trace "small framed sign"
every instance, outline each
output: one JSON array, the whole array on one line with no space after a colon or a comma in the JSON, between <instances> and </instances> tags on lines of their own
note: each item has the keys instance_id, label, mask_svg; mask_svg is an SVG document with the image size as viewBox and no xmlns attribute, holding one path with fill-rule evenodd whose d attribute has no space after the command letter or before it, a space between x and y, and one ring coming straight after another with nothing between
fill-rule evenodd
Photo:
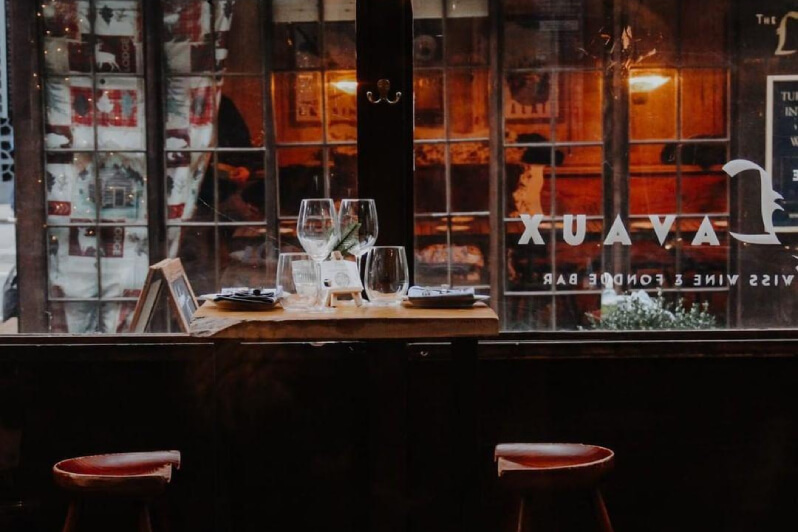
<instances>
[{"instance_id":1,"label":"small framed sign","mask_svg":"<svg viewBox=\"0 0 798 532\"><path fill-rule=\"evenodd\" d=\"M198 307L197 299L188 280L180 259L166 259L151 266L143 288L138 300L131 324L131 331L135 333L144 333L149 325L162 290L166 285L167 291L167 296L183 332L189 332L190 321Z\"/></svg>"},{"instance_id":2,"label":"small framed sign","mask_svg":"<svg viewBox=\"0 0 798 532\"><path fill-rule=\"evenodd\" d=\"M355 303L358 307L362 305L362 300L361 293L363 290L363 285L359 277L359 272L356 263L351 261L343 260L340 252L335 251L332 259L321 263L321 272L322 282L327 292L324 303L328 306L337 306L339 296L351 296Z\"/></svg>"},{"instance_id":3,"label":"small framed sign","mask_svg":"<svg viewBox=\"0 0 798 532\"><path fill-rule=\"evenodd\" d=\"M774 216L775 232L798 232L798 75L775 75L767 77L766 171L770 174L773 182L773 188L784 197L784 211L775 211Z\"/></svg>"}]
</instances>

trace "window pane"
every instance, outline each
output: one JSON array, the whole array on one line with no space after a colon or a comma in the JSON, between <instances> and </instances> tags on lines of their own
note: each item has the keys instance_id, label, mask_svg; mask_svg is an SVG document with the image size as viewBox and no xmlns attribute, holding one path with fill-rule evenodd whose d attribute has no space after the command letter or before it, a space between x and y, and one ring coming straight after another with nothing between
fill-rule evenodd
<instances>
[{"instance_id":1,"label":"window pane","mask_svg":"<svg viewBox=\"0 0 798 532\"><path fill-rule=\"evenodd\" d=\"M415 139L445 139L444 120L444 102L443 98L444 90L443 73L437 70L416 72L414 81L415 111Z\"/></svg>"},{"instance_id":2,"label":"window pane","mask_svg":"<svg viewBox=\"0 0 798 532\"><path fill-rule=\"evenodd\" d=\"M682 125L682 137L688 139L723 138L727 136L727 75L725 70L705 69L688 69L681 71Z\"/></svg>"},{"instance_id":3,"label":"window pane","mask_svg":"<svg viewBox=\"0 0 798 532\"><path fill-rule=\"evenodd\" d=\"M667 139L676 137L677 118L677 104L676 95L677 79L673 70L632 70L630 76L630 135L632 140L657 139Z\"/></svg>"},{"instance_id":4,"label":"window pane","mask_svg":"<svg viewBox=\"0 0 798 532\"><path fill-rule=\"evenodd\" d=\"M329 169L330 181L330 196L336 199L353 198L357 197L357 150L355 146L341 146L343 147L331 148L329 151L330 171Z\"/></svg>"},{"instance_id":5,"label":"window pane","mask_svg":"<svg viewBox=\"0 0 798 532\"><path fill-rule=\"evenodd\" d=\"M488 96L489 72L484 69L473 69L475 70L450 71L447 81L448 86L450 117L450 130L451 138L471 138L480 137L484 138L488 136L488 111L489 107ZM463 106L462 102L470 102Z\"/></svg>"},{"instance_id":6,"label":"window pane","mask_svg":"<svg viewBox=\"0 0 798 532\"><path fill-rule=\"evenodd\" d=\"M319 72L299 72L288 74L275 74L273 80L273 93L276 133L276 139L278 143L304 142L322 142L322 105L321 82L322 78Z\"/></svg>"},{"instance_id":7,"label":"window pane","mask_svg":"<svg viewBox=\"0 0 798 532\"><path fill-rule=\"evenodd\" d=\"M451 175L451 204L450 211L455 212L489 211L489 147L487 143L457 143L450 145Z\"/></svg>"},{"instance_id":8,"label":"window pane","mask_svg":"<svg viewBox=\"0 0 798 532\"><path fill-rule=\"evenodd\" d=\"M324 197L324 179L322 163L322 150L311 148L296 148L294 149L280 149L277 154L280 197L280 216L297 216L302 198Z\"/></svg>"},{"instance_id":9,"label":"window pane","mask_svg":"<svg viewBox=\"0 0 798 532\"><path fill-rule=\"evenodd\" d=\"M146 159L144 154L132 153L109 153L98 154L98 178L99 190L92 195L91 191L93 183L88 182L89 196L100 203L100 216L103 221L128 222L146 223L147 217L146 184Z\"/></svg>"}]
</instances>

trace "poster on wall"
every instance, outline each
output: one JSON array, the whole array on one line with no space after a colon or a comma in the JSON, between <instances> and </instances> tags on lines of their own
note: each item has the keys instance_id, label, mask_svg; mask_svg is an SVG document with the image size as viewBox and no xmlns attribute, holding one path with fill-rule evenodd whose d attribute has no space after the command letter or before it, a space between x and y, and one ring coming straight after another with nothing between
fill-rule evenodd
<instances>
[{"instance_id":1,"label":"poster on wall","mask_svg":"<svg viewBox=\"0 0 798 532\"><path fill-rule=\"evenodd\" d=\"M774 216L774 223L777 232L798 232L798 75L767 76L766 170L772 176L774 189L784 197L784 211L775 211Z\"/></svg>"}]
</instances>

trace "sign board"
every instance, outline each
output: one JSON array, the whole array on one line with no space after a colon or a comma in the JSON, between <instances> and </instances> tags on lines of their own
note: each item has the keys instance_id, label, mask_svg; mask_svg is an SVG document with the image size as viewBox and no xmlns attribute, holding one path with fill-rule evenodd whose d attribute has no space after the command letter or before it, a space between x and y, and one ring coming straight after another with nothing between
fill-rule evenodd
<instances>
[{"instance_id":1,"label":"sign board","mask_svg":"<svg viewBox=\"0 0 798 532\"><path fill-rule=\"evenodd\" d=\"M143 288L138 300L131 325L131 331L135 333L142 333L146 331L152 318L157 303L164 285L167 289L167 297L180 325L182 331L188 333L191 319L198 308L198 304L194 293L188 280L180 259L166 259L151 266Z\"/></svg>"},{"instance_id":2,"label":"sign board","mask_svg":"<svg viewBox=\"0 0 798 532\"><path fill-rule=\"evenodd\" d=\"M798 232L798 75L767 76L766 171L772 176L773 188L784 197L784 211L777 211L773 217L777 232Z\"/></svg>"}]
</instances>

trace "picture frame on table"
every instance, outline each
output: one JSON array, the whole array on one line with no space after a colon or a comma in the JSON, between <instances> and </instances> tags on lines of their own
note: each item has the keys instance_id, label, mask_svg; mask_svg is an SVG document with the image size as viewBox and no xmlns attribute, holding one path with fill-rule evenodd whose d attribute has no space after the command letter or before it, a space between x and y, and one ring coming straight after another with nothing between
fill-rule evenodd
<instances>
[{"instance_id":1,"label":"picture frame on table","mask_svg":"<svg viewBox=\"0 0 798 532\"><path fill-rule=\"evenodd\" d=\"M191 320L199 305L180 259L165 259L149 267L149 271L137 303L131 323L131 331L135 333L144 333L148 329L161 294L166 286L166 294L182 332L188 333Z\"/></svg>"}]
</instances>

